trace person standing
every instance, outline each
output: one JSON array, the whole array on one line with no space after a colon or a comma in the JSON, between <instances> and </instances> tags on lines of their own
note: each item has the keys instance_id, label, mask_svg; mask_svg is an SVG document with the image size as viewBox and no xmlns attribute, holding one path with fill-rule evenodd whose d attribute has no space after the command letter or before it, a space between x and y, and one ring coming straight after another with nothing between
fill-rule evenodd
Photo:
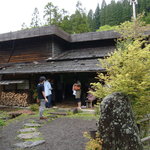
<instances>
[{"instance_id":1,"label":"person standing","mask_svg":"<svg viewBox=\"0 0 150 150\"><path fill-rule=\"evenodd\" d=\"M77 102L77 109L81 109L81 82L78 80L77 82L73 84L73 95L75 95L75 99Z\"/></svg>"},{"instance_id":2,"label":"person standing","mask_svg":"<svg viewBox=\"0 0 150 150\"><path fill-rule=\"evenodd\" d=\"M45 105L47 107L45 108L50 108L52 105L52 87L50 81L50 79L47 79L44 83L45 94L47 99L48 99L48 103L47 101Z\"/></svg>"},{"instance_id":3,"label":"person standing","mask_svg":"<svg viewBox=\"0 0 150 150\"><path fill-rule=\"evenodd\" d=\"M47 118L43 116L43 114L45 107L45 103L48 102L48 101L45 94L44 87L44 81L47 79L43 76L42 75L39 79L39 82L37 86L38 98L40 102L39 111L40 120L41 119L45 119Z\"/></svg>"}]
</instances>

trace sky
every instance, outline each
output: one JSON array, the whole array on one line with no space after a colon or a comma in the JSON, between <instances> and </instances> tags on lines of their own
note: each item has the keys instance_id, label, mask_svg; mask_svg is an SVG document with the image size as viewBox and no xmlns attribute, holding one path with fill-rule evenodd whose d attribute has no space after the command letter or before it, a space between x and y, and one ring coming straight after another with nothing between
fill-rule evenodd
<instances>
[{"instance_id":1,"label":"sky","mask_svg":"<svg viewBox=\"0 0 150 150\"><path fill-rule=\"evenodd\" d=\"M48 2L52 2L55 6L57 6L61 9L63 8L69 12L72 13L75 11L77 0L0 0L0 34L20 30L23 23L23 22L28 26L30 25L32 16L34 9L34 8L38 8L41 19L42 20L43 15L44 7ZM91 8L94 12L95 11L97 4L101 5L102 0L80 0L80 1L82 4L83 8L85 8L88 12ZM109 4L111 0L105 0L107 4Z\"/></svg>"}]
</instances>

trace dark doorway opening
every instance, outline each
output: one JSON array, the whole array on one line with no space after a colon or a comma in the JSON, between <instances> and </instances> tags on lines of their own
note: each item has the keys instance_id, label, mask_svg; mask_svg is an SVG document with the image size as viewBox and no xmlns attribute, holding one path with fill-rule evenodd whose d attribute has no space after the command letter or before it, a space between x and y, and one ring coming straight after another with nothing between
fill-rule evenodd
<instances>
[{"instance_id":1,"label":"dark doorway opening","mask_svg":"<svg viewBox=\"0 0 150 150\"><path fill-rule=\"evenodd\" d=\"M52 92L52 102L53 106L56 106L60 104L65 105L69 105L76 106L76 102L73 94L72 87L75 82L75 80L79 80L81 83L81 97L82 105L85 105L86 95L87 97L88 88L90 85L90 83L97 82L97 79L95 77L97 76L96 72L81 72L77 73L65 73L45 74L41 74L47 77L45 78L50 78L51 80L51 84L53 89ZM35 77L38 79L41 75L39 75Z\"/></svg>"},{"instance_id":2,"label":"dark doorway opening","mask_svg":"<svg viewBox=\"0 0 150 150\"><path fill-rule=\"evenodd\" d=\"M56 104L59 103L76 103L74 99L73 90L72 92L72 87L76 79L80 81L82 86L81 91L81 96L82 104L85 105L85 101L87 94L88 88L92 82L96 82L95 76L96 78L96 73L92 73L88 72L86 73L68 73L56 74L52 76L52 77L54 81L53 88L54 88L53 93L55 95L54 98L56 100L54 100Z\"/></svg>"}]
</instances>

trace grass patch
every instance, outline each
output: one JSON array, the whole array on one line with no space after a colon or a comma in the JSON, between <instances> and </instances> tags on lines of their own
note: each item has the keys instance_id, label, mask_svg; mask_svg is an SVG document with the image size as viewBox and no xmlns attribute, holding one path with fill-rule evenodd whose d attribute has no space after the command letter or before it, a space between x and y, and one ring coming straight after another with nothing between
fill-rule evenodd
<instances>
[{"instance_id":1,"label":"grass patch","mask_svg":"<svg viewBox=\"0 0 150 150\"><path fill-rule=\"evenodd\" d=\"M39 110L39 105L37 104L34 104L30 105L30 110L34 111L34 112Z\"/></svg>"},{"instance_id":2,"label":"grass patch","mask_svg":"<svg viewBox=\"0 0 150 150\"><path fill-rule=\"evenodd\" d=\"M5 118L9 117L8 113L4 111L0 111L0 118Z\"/></svg>"},{"instance_id":3,"label":"grass patch","mask_svg":"<svg viewBox=\"0 0 150 150\"><path fill-rule=\"evenodd\" d=\"M38 116L38 114L33 115L23 114L17 117L6 121L6 126L14 122L18 122L22 121L26 119L31 119L29 118L33 119L31 118L37 118Z\"/></svg>"},{"instance_id":4,"label":"grass patch","mask_svg":"<svg viewBox=\"0 0 150 150\"><path fill-rule=\"evenodd\" d=\"M97 117L93 114L91 114L80 112L82 113L72 114L71 114L67 116L66 117L74 119L82 119L89 120L96 119L97 121Z\"/></svg>"},{"instance_id":5,"label":"grass patch","mask_svg":"<svg viewBox=\"0 0 150 150\"><path fill-rule=\"evenodd\" d=\"M37 122L34 120L28 120L29 124L30 123L36 124Z\"/></svg>"},{"instance_id":6,"label":"grass patch","mask_svg":"<svg viewBox=\"0 0 150 150\"><path fill-rule=\"evenodd\" d=\"M6 124L5 121L4 121L0 119L0 126L4 126Z\"/></svg>"},{"instance_id":7,"label":"grass patch","mask_svg":"<svg viewBox=\"0 0 150 150\"><path fill-rule=\"evenodd\" d=\"M50 109L45 109L44 112L45 117L47 115L51 115L48 113L52 112L54 112L58 111L52 108L48 108Z\"/></svg>"}]
</instances>

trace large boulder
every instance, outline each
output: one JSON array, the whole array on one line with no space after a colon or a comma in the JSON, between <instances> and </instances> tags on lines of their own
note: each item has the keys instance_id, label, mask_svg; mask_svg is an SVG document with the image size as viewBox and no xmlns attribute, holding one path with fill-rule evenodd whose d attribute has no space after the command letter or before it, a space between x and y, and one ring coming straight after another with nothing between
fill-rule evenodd
<instances>
[{"instance_id":1,"label":"large boulder","mask_svg":"<svg viewBox=\"0 0 150 150\"><path fill-rule=\"evenodd\" d=\"M99 121L99 125L98 130L99 130L101 139L103 139L103 150L143 150L142 144L140 138L138 128L134 120L132 109L128 97L123 94L118 92L119 93L114 93L110 95L109 95L102 100L100 107L100 112L101 112Z\"/></svg>"}]
</instances>

